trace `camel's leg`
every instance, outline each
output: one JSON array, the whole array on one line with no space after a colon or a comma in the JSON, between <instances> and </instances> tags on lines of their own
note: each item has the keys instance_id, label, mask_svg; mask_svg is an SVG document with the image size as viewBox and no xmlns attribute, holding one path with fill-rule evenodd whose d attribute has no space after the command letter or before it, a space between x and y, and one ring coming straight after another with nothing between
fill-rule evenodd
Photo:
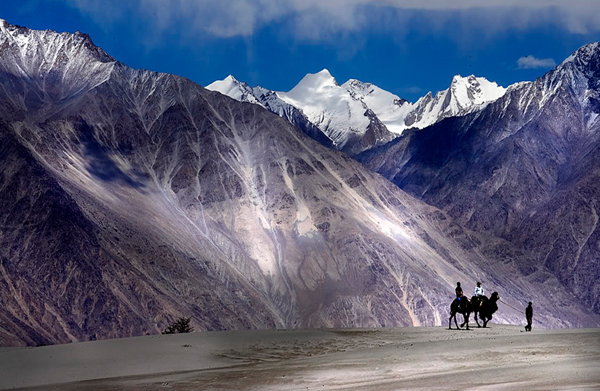
<instances>
[{"instance_id":1,"label":"camel's leg","mask_svg":"<svg viewBox=\"0 0 600 391\"><path fill-rule=\"evenodd\" d=\"M461 329L462 328L458 325L456 317L456 312L454 315L454 321L457 328L457 329Z\"/></svg>"},{"instance_id":2,"label":"camel's leg","mask_svg":"<svg viewBox=\"0 0 600 391\"><path fill-rule=\"evenodd\" d=\"M467 329L469 329L468 325L469 319L470 318L466 317L463 313L463 323L461 324L461 328L466 326Z\"/></svg>"},{"instance_id":3,"label":"camel's leg","mask_svg":"<svg viewBox=\"0 0 600 391\"><path fill-rule=\"evenodd\" d=\"M479 313L475 312L474 313L474 318L476 322L478 327L482 327L481 326L479 323L477 314Z\"/></svg>"},{"instance_id":4,"label":"camel's leg","mask_svg":"<svg viewBox=\"0 0 600 391\"><path fill-rule=\"evenodd\" d=\"M487 323L491 320L492 320L493 316L491 314L490 316L486 318L485 324L484 327L487 327Z\"/></svg>"},{"instance_id":5,"label":"camel's leg","mask_svg":"<svg viewBox=\"0 0 600 391\"><path fill-rule=\"evenodd\" d=\"M449 320L449 330L451 330L451 325L452 317L456 315L452 313L451 314Z\"/></svg>"},{"instance_id":6,"label":"camel's leg","mask_svg":"<svg viewBox=\"0 0 600 391\"><path fill-rule=\"evenodd\" d=\"M464 318L464 324L466 324L466 330L469 330L469 323L468 325L470 315L468 312L467 314L463 314Z\"/></svg>"},{"instance_id":7,"label":"camel's leg","mask_svg":"<svg viewBox=\"0 0 600 391\"><path fill-rule=\"evenodd\" d=\"M466 314L464 313L462 313L463 317L463 324L462 322L461 327L464 327L466 325L468 329L468 319Z\"/></svg>"}]
</instances>

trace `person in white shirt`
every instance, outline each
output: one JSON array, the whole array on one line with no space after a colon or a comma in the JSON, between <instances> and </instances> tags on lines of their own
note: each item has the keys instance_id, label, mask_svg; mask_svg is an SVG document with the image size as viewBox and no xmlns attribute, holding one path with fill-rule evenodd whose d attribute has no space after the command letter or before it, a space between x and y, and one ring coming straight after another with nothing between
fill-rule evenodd
<instances>
[{"instance_id":1,"label":"person in white shirt","mask_svg":"<svg viewBox=\"0 0 600 391\"><path fill-rule=\"evenodd\" d=\"M474 296L483 296L484 294L484 288L481 286L481 282L477 282L476 286L474 290Z\"/></svg>"}]
</instances>

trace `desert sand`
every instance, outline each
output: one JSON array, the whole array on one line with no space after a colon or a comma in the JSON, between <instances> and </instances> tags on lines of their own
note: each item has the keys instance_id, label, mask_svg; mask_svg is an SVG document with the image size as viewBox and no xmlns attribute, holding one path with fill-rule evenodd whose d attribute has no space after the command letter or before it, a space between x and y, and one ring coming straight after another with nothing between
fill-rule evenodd
<instances>
[{"instance_id":1,"label":"desert sand","mask_svg":"<svg viewBox=\"0 0 600 391\"><path fill-rule=\"evenodd\" d=\"M468 331L448 330L444 327L384 329L267 331L199 332L188 334L140 337L31 348L0 348L0 389L59 390L375 390L600 390L600 329L534 330L528 333L518 326L491 324L489 328Z\"/></svg>"}]
</instances>

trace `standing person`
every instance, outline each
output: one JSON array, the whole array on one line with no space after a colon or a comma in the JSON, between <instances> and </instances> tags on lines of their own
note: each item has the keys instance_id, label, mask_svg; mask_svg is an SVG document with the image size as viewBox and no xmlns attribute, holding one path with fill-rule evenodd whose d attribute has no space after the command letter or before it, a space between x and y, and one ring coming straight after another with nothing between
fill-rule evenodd
<instances>
[{"instance_id":1,"label":"standing person","mask_svg":"<svg viewBox=\"0 0 600 391\"><path fill-rule=\"evenodd\" d=\"M533 310L532 306L532 302L528 302L528 308L527 306L525 312L527 321L527 325L525 327L525 331L531 331L532 327Z\"/></svg>"},{"instance_id":2,"label":"standing person","mask_svg":"<svg viewBox=\"0 0 600 391\"><path fill-rule=\"evenodd\" d=\"M474 290L474 296L483 296L484 294L484 289L481 285L481 282L477 282L476 286Z\"/></svg>"}]
</instances>

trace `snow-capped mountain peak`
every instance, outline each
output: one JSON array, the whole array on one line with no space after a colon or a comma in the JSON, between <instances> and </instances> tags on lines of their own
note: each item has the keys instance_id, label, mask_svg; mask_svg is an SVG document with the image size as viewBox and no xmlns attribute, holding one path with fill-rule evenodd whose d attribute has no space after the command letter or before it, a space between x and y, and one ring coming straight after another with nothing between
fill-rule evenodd
<instances>
[{"instance_id":1,"label":"snow-capped mountain peak","mask_svg":"<svg viewBox=\"0 0 600 391\"><path fill-rule=\"evenodd\" d=\"M373 85L366 83L360 88L361 81L353 80L354 90L348 86L350 81L341 86L326 68L319 72L306 75L294 88L287 92L276 92L259 86L251 87L237 80L231 75L222 80L216 81L205 87L210 90L217 91L236 100L259 104L268 110L287 119L308 135L327 146L345 150L352 153L357 153L376 145L389 141L394 137L374 112L380 112L387 107L387 100L398 106L406 102L398 97ZM368 132L368 141L363 141Z\"/></svg>"},{"instance_id":2,"label":"snow-capped mountain peak","mask_svg":"<svg viewBox=\"0 0 600 391\"><path fill-rule=\"evenodd\" d=\"M312 74L310 73L305 76L293 89L286 93L286 95L291 97L293 96L300 97L308 94L325 92L340 87L336 80L327 69L324 69L319 72Z\"/></svg>"},{"instance_id":3,"label":"snow-capped mountain peak","mask_svg":"<svg viewBox=\"0 0 600 391\"><path fill-rule=\"evenodd\" d=\"M453 77L450 87L446 90L440 91L434 96L430 93L419 99L406 117L404 123L405 127L423 128L431 125L445 118L455 116L461 116L480 109L483 105L496 100L505 94L506 88L499 86L496 82L491 82L484 78L471 75L467 77L457 75Z\"/></svg>"},{"instance_id":4,"label":"snow-capped mountain peak","mask_svg":"<svg viewBox=\"0 0 600 391\"><path fill-rule=\"evenodd\" d=\"M264 106L254 95L254 91L246 84L248 83L238 81L233 75L228 75L225 79L216 81L205 87L213 91L217 91L239 101L252 103Z\"/></svg>"},{"instance_id":5,"label":"snow-capped mountain peak","mask_svg":"<svg viewBox=\"0 0 600 391\"><path fill-rule=\"evenodd\" d=\"M250 87L247 83L241 82L231 75L222 80L216 81L205 87L206 89L219 92L239 101L257 104L272 112L286 119L307 135L328 147L333 147L332 141L318 128L312 123L300 109L284 101L275 91L264 88L260 86Z\"/></svg>"},{"instance_id":6,"label":"snow-capped mountain peak","mask_svg":"<svg viewBox=\"0 0 600 391\"><path fill-rule=\"evenodd\" d=\"M223 91L227 91L228 89L235 88L238 86L245 84L245 83L239 81L231 74L222 80L218 80L210 84L213 88L210 89L221 92Z\"/></svg>"},{"instance_id":7,"label":"snow-capped mountain peak","mask_svg":"<svg viewBox=\"0 0 600 391\"><path fill-rule=\"evenodd\" d=\"M355 79L351 79L342 85L354 98L363 102L365 106L372 110L379 119L387 128L390 132L398 134L402 132L405 128L402 124L402 119L405 118L410 110L410 103L404 99L371 83L366 83Z\"/></svg>"},{"instance_id":8,"label":"snow-capped mountain peak","mask_svg":"<svg viewBox=\"0 0 600 391\"><path fill-rule=\"evenodd\" d=\"M320 83L324 86L328 85L339 86L339 85L328 69L325 68L320 71L314 74L307 74L305 77L306 81L313 80Z\"/></svg>"},{"instance_id":9,"label":"snow-capped mountain peak","mask_svg":"<svg viewBox=\"0 0 600 391\"><path fill-rule=\"evenodd\" d=\"M498 85L497 83L488 81L486 78L471 75L467 77L457 75L453 77L450 89L458 110L462 110L467 109L474 105L480 105L486 102L493 101L503 96L506 91L506 89Z\"/></svg>"},{"instance_id":10,"label":"snow-capped mountain peak","mask_svg":"<svg viewBox=\"0 0 600 391\"><path fill-rule=\"evenodd\" d=\"M506 89L484 78L472 75L465 77L458 75L454 76L448 89L438 92L435 96L430 92L413 104L408 101L371 83L351 79L340 85L326 68L319 72L307 74L294 88L287 92L276 92L257 87L250 87L232 77L211 84L206 88L218 91L238 100L256 103L284 117L290 112L288 105L297 109L335 144L336 148L355 153L390 140L409 128L425 128L447 117L464 115L479 109L488 102L493 101L504 95ZM369 135L369 142L363 142L370 128L377 136Z\"/></svg>"},{"instance_id":11,"label":"snow-capped mountain peak","mask_svg":"<svg viewBox=\"0 0 600 391\"><path fill-rule=\"evenodd\" d=\"M326 68L316 74L307 74L290 92L278 92L278 96L289 104L301 109L308 119L326 134L334 143L338 149L351 150L348 146L360 140L365 134L373 119L368 112L369 107L356 94L352 94L344 85L340 86Z\"/></svg>"},{"instance_id":12,"label":"snow-capped mountain peak","mask_svg":"<svg viewBox=\"0 0 600 391\"><path fill-rule=\"evenodd\" d=\"M365 102L367 106L377 113L382 105L388 106L390 103L394 106L401 106L408 102L408 101L371 83L366 83L353 78L343 84L342 86L357 98Z\"/></svg>"},{"instance_id":13,"label":"snow-capped mountain peak","mask_svg":"<svg viewBox=\"0 0 600 391\"><path fill-rule=\"evenodd\" d=\"M240 83L234 76L230 74L231 75L229 75L223 80L225 81L233 83Z\"/></svg>"},{"instance_id":14,"label":"snow-capped mountain peak","mask_svg":"<svg viewBox=\"0 0 600 391\"><path fill-rule=\"evenodd\" d=\"M371 109L390 131L400 135L406 128L423 128L431 125L446 117L463 115L478 109L482 105L495 100L504 95L506 89L484 78L471 75L467 77L455 75L448 89L438 92L435 96L430 92L412 104L403 99L370 83L364 83L354 79L350 80L343 85L353 96L362 101Z\"/></svg>"}]
</instances>

